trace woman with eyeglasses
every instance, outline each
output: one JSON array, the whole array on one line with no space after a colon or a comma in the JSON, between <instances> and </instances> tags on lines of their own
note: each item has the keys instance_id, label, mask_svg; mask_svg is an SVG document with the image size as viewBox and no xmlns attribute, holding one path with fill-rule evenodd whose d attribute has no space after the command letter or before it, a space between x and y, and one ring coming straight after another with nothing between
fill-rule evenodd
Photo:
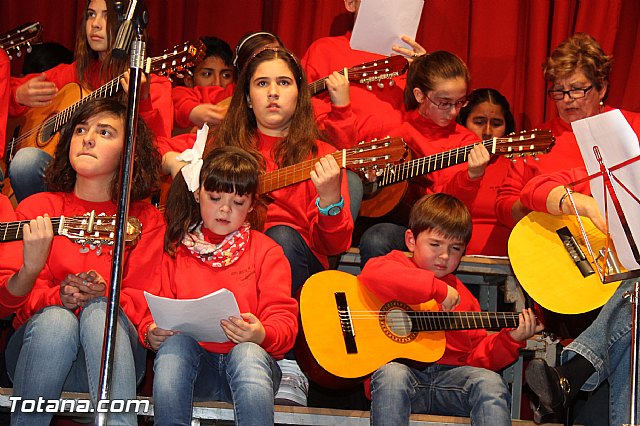
<instances>
[{"instance_id":1,"label":"woman with eyeglasses","mask_svg":"<svg viewBox=\"0 0 640 426\"><path fill-rule=\"evenodd\" d=\"M417 57L412 63L408 72L404 98L405 113L400 127L385 122L385 117L370 117L359 121L358 125L372 135L388 134L402 137L413 152L413 158L424 157L469 145L479 141L477 136L461 125L456 123L456 118L467 102L467 94L470 75L465 63L454 54L446 51L436 51ZM482 178L490 159L490 154L483 145L478 145L470 151L466 162L426 174L421 191L429 193L442 192L458 197L471 209L482 182ZM362 266L372 257L384 255L393 250L407 250L404 238L406 230L406 223L378 223L365 231L360 240L360 253Z\"/></svg>"},{"instance_id":2,"label":"woman with eyeglasses","mask_svg":"<svg viewBox=\"0 0 640 426\"><path fill-rule=\"evenodd\" d=\"M554 101L559 116L537 127L551 130L556 140L550 152L537 158L537 161L517 161L513 163L508 175L498 193L496 212L499 220L507 226L512 227L531 210L524 206L521 201L521 192L526 183L536 176L584 166L581 154L571 126L572 122L599 114L613 109L603 104L607 94L609 75L613 62L612 57L605 54L598 42L588 34L579 33L570 37L559 45L551 54L543 66L545 79L550 84L547 93L550 99ZM637 114L623 111L626 118L640 134L640 127L634 127L634 121L638 120Z\"/></svg>"}]
</instances>

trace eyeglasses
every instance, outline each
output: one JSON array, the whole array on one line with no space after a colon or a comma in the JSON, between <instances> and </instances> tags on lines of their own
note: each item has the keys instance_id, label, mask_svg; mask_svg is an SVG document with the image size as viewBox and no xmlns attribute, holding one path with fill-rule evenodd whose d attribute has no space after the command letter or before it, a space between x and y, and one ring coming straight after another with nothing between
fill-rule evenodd
<instances>
[{"instance_id":1,"label":"eyeglasses","mask_svg":"<svg viewBox=\"0 0 640 426\"><path fill-rule=\"evenodd\" d=\"M452 107L456 109L460 109L464 107L468 104L468 99L467 101L466 96L454 102L436 102L430 98L431 97L425 95L426 98L434 105L439 109L442 110L450 110Z\"/></svg>"},{"instance_id":2,"label":"eyeglasses","mask_svg":"<svg viewBox=\"0 0 640 426\"><path fill-rule=\"evenodd\" d=\"M576 88L568 90L548 90L547 92L549 96L552 100L559 101L564 99L565 95L568 95L570 99L577 99L584 98L589 91L593 88L593 84L585 88Z\"/></svg>"}]
</instances>

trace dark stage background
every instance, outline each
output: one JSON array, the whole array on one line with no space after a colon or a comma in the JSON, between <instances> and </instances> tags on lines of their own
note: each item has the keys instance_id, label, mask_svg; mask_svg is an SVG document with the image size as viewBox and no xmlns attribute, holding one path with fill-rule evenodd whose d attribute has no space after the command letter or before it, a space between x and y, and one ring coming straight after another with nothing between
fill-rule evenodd
<instances>
[{"instance_id":1,"label":"dark stage background","mask_svg":"<svg viewBox=\"0 0 640 426\"><path fill-rule=\"evenodd\" d=\"M471 88L494 87L501 91L511 102L519 128L529 128L556 114L555 108L546 96L541 64L552 49L561 41L574 32L588 32L600 42L607 53L614 55L615 63L611 79L608 103L613 106L640 112L640 83L637 71L640 67L640 1L633 0L426 0L417 37L418 41L429 50L445 49L456 53L468 63L472 76ZM346 13L342 0L147 0L150 17L148 53L155 56L167 48L202 35L216 35L226 40L233 48L240 37L249 31L264 30L278 34L292 51L301 56L312 41L322 36L342 34L352 26L352 17ZM44 41L58 41L73 50L76 28L87 0L0 0L0 34L22 23L39 21L44 26Z\"/></svg>"}]
</instances>

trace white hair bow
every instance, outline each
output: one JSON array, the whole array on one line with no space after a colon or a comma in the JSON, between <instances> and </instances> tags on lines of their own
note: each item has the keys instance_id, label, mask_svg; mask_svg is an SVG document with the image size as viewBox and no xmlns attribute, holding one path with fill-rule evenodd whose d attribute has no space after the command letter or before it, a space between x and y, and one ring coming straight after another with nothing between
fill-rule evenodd
<instances>
[{"instance_id":1,"label":"white hair bow","mask_svg":"<svg viewBox=\"0 0 640 426\"><path fill-rule=\"evenodd\" d=\"M201 129L197 131L197 136L193 148L186 150L178 155L175 159L189 163L180 169L190 191L195 192L199 186L199 177L203 162L202 157L204 150L209 128L206 122Z\"/></svg>"}]
</instances>

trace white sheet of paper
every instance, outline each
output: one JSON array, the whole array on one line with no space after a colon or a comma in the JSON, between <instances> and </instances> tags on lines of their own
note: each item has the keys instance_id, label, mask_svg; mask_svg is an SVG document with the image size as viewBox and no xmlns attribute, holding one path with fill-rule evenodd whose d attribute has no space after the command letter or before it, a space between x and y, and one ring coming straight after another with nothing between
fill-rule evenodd
<instances>
[{"instance_id":1,"label":"white sheet of paper","mask_svg":"<svg viewBox=\"0 0 640 426\"><path fill-rule=\"evenodd\" d=\"M619 109L611 111L573 122L572 126L577 139L586 168L590 175L599 171L600 167L594 153L593 147L598 146L605 166L609 168L640 154L640 147L637 136ZM633 255L619 217L614 207L611 197L607 192L608 219L611 236L619 259L623 266L629 270L634 270L640 268ZM613 187L622 207L625 217L629 224L633 238L636 244L640 244L640 206L621 185L612 179ZM640 160L612 172L636 197L640 197ZM591 191L602 214L604 215L605 190L602 176L590 180Z\"/></svg>"},{"instance_id":2,"label":"white sheet of paper","mask_svg":"<svg viewBox=\"0 0 640 426\"><path fill-rule=\"evenodd\" d=\"M403 34L415 39L424 3L424 0L366 0L361 3L351 36L350 45L352 49L367 51L387 56L398 53L393 52L392 48L393 44L408 47L399 37Z\"/></svg>"},{"instance_id":3,"label":"white sheet of paper","mask_svg":"<svg viewBox=\"0 0 640 426\"><path fill-rule=\"evenodd\" d=\"M232 292L224 288L198 299L173 299L158 296L145 292L145 297L157 326L164 329L177 331L189 335L200 342L225 342L229 341L220 325L221 319L226 319L232 316L241 317L235 297Z\"/></svg>"}]
</instances>

